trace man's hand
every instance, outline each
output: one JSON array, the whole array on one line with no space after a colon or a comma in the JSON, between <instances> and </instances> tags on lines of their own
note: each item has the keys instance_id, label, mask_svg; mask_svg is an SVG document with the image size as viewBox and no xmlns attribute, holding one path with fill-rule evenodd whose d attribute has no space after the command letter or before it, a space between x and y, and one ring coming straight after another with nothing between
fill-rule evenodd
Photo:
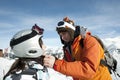
<instances>
[{"instance_id":1,"label":"man's hand","mask_svg":"<svg viewBox=\"0 0 120 80\"><path fill-rule=\"evenodd\" d=\"M48 67L53 68L55 61L55 57L50 55L44 55L45 56L44 59L43 63L44 61L44 66Z\"/></svg>"}]
</instances>

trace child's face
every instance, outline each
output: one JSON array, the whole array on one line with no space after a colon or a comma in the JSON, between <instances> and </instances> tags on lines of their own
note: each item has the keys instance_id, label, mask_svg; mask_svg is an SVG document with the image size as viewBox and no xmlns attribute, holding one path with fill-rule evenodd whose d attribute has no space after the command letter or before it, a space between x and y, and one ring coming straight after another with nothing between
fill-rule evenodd
<instances>
[{"instance_id":1,"label":"child's face","mask_svg":"<svg viewBox=\"0 0 120 80\"><path fill-rule=\"evenodd\" d=\"M43 43L42 48L44 52L46 48L46 47Z\"/></svg>"},{"instance_id":2,"label":"child's face","mask_svg":"<svg viewBox=\"0 0 120 80\"><path fill-rule=\"evenodd\" d=\"M43 55L46 54L46 50L45 52L46 48L46 46L44 44L42 45Z\"/></svg>"},{"instance_id":3,"label":"child's face","mask_svg":"<svg viewBox=\"0 0 120 80\"><path fill-rule=\"evenodd\" d=\"M44 54L46 47L43 42L42 37L39 39L39 44L42 50L43 50L43 54Z\"/></svg>"}]
</instances>

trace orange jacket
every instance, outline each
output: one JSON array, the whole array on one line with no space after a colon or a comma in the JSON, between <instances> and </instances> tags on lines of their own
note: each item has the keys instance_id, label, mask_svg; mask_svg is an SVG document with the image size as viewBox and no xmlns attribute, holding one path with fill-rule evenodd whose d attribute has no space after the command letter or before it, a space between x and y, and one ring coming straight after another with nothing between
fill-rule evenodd
<instances>
[{"instance_id":1,"label":"orange jacket","mask_svg":"<svg viewBox=\"0 0 120 80\"><path fill-rule=\"evenodd\" d=\"M81 38L81 36L76 37L74 41L71 46L72 52L72 57L76 60L72 62L70 62L63 60L59 60L59 59L55 61L54 68L55 70L60 72L66 75L71 76L75 79L73 80L112 80L112 79L108 70L107 67L101 64L100 63L100 59L104 58L104 52L100 45L97 41L96 39L91 36L87 34L86 35L86 36L83 42L84 46L83 48L81 47L79 42Z\"/></svg>"}]
</instances>

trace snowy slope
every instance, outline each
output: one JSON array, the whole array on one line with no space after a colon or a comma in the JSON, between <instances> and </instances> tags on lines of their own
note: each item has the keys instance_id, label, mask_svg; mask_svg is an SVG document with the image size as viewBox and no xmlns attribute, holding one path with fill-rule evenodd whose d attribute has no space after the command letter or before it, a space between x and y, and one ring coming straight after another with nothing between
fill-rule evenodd
<instances>
[{"instance_id":1,"label":"snowy slope","mask_svg":"<svg viewBox=\"0 0 120 80\"><path fill-rule=\"evenodd\" d=\"M117 51L114 51L113 53L113 57L116 59L118 64L117 65L117 71L116 69L117 73L119 73L120 75L120 62L119 64L120 58L120 53L119 55ZM114 73L111 74L111 75L113 79L114 80L120 80L120 77L114 75Z\"/></svg>"},{"instance_id":2,"label":"snowy slope","mask_svg":"<svg viewBox=\"0 0 120 80\"><path fill-rule=\"evenodd\" d=\"M119 73L120 75L120 62L119 64L120 58L120 52L118 52L118 49L120 49L120 37L116 37L118 38L111 38L103 39L103 41L108 49L112 54L114 58L118 61L117 69L117 73ZM0 80L2 80L3 75L6 74L6 73L9 69L11 65L14 61L13 59L4 58L0 58ZM61 80L62 79L63 80L63 78L66 77L62 75L61 74L61 79L60 78L60 76L56 76L58 77L57 78L54 76L56 72L53 71L55 70L51 70L49 71L53 74L50 75L55 79L52 80L55 80L59 77L59 79L60 80ZM114 80L120 80L120 77L116 77L113 72L111 75L113 79ZM59 74L61 73L56 73Z\"/></svg>"},{"instance_id":3,"label":"snowy slope","mask_svg":"<svg viewBox=\"0 0 120 80\"><path fill-rule=\"evenodd\" d=\"M13 59L3 58L0 57L0 80L2 80L3 75L5 75L10 68L10 67L14 61Z\"/></svg>"},{"instance_id":4,"label":"snowy slope","mask_svg":"<svg viewBox=\"0 0 120 80\"><path fill-rule=\"evenodd\" d=\"M6 58L0 58L0 64L1 66L0 66L0 80L2 80L3 75L8 71L11 65L15 61L11 59L11 60ZM65 76L62 75L60 75L60 73L57 73L55 71L51 69L49 70L51 74L52 73L50 76L52 77L52 79L54 79L55 80L56 79L56 77L59 78L59 80L61 80L61 79L64 80L65 79ZM118 62L120 61L120 54L117 54L117 52L114 52L113 56L117 59ZM117 80L118 79L118 80L120 80L120 78L118 76L117 79L116 78L114 74L111 75L113 79L113 80ZM120 63L119 62L117 67L117 72L120 74ZM60 76L57 75L55 75L55 73L57 74L59 74ZM60 78L62 78L60 79ZM55 76L54 76L55 75ZM70 80L70 79L69 79ZM71 80L72 80L72 79Z\"/></svg>"},{"instance_id":5,"label":"snowy slope","mask_svg":"<svg viewBox=\"0 0 120 80\"><path fill-rule=\"evenodd\" d=\"M2 80L3 76L4 75L5 75L10 68L10 67L15 60L6 58L0 58L0 80ZM50 68L48 68L49 78L49 80L57 80L55 79L60 80L73 80L72 77L64 75L58 72L57 72L54 70ZM26 76L28 80L29 76L28 77Z\"/></svg>"},{"instance_id":6,"label":"snowy slope","mask_svg":"<svg viewBox=\"0 0 120 80\"><path fill-rule=\"evenodd\" d=\"M119 73L120 75L120 62L119 64L120 58L120 52L117 50L120 50L120 35L119 37L111 38L102 39L105 45L108 50L113 56L117 61L118 65L117 63L117 73ZM113 72L111 75L113 80L120 80L120 77L119 77L115 75L114 74Z\"/></svg>"}]
</instances>

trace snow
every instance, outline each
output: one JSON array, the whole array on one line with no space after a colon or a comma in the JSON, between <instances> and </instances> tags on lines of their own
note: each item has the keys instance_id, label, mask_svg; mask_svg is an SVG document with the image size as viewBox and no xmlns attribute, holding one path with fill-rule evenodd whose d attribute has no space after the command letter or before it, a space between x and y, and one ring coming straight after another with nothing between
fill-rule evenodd
<instances>
[{"instance_id":1,"label":"snow","mask_svg":"<svg viewBox=\"0 0 120 80\"><path fill-rule=\"evenodd\" d=\"M10 67L15 60L14 59L4 58L0 57L0 66L1 64L0 69L0 80L2 80L3 76L7 73L10 68ZM49 80L57 80L55 79L60 80L73 80L72 77L64 75L58 72L57 72L54 70L50 68L48 68L49 78ZM27 75L26 74L24 79L23 77L22 80L26 80L27 77L27 80L32 80L28 78L31 78L31 76ZM46 80L45 78L44 80Z\"/></svg>"},{"instance_id":2,"label":"snow","mask_svg":"<svg viewBox=\"0 0 120 80\"><path fill-rule=\"evenodd\" d=\"M119 54L115 51L113 52L113 56L117 61L117 69L116 71L119 75L120 73L120 62L119 64L120 58L120 54ZM113 80L120 80L120 76L119 78L116 74L115 76L114 73L110 76L112 76Z\"/></svg>"},{"instance_id":3,"label":"snow","mask_svg":"<svg viewBox=\"0 0 120 80\"><path fill-rule=\"evenodd\" d=\"M119 64L120 58L120 44L119 46L120 42L120 37L116 38L111 38L113 39L109 38L103 40L103 41L110 52L111 54L112 52L113 57L117 60L118 64L117 65L117 70L116 71L119 75L120 73L120 62ZM7 72L10 68L10 67L14 61L14 59L4 58L0 57L0 80L2 80L3 77ZM65 79L66 76L62 74L58 73L60 72L56 72L52 69L49 69L49 71L51 74L50 73L51 79L52 80L57 80L55 79L59 80L57 79L61 80L65 80ZM120 77L119 77L113 73L110 75L112 76L112 80L120 80ZM66 80L72 80L71 77L68 77ZM55 51L58 52L59 54L59 51Z\"/></svg>"},{"instance_id":4,"label":"snow","mask_svg":"<svg viewBox=\"0 0 120 80\"><path fill-rule=\"evenodd\" d=\"M1 64L0 69L0 80L2 80L3 75L5 75L14 61L13 59L4 58L0 58L0 66ZM51 79L50 80L52 80L52 79L55 80L57 77L57 80L59 79L60 80L64 80L66 76L54 71L53 69L49 69L49 71L51 74L50 73ZM120 62L119 64L120 58L120 54L119 54L115 51L113 54L114 58L118 61L117 69L117 73L119 73L120 75ZM114 80L120 80L120 77L115 76L113 72L111 75L113 79ZM68 79L66 79L67 80L72 80L71 77L68 77Z\"/></svg>"},{"instance_id":5,"label":"snow","mask_svg":"<svg viewBox=\"0 0 120 80\"><path fill-rule=\"evenodd\" d=\"M3 75L7 74L5 73L7 72L14 61L13 59L4 58L0 58L0 66L1 64L0 69L0 80L2 80ZM49 75L53 78L50 80L54 79L55 80L56 78L56 77L61 80L65 80L64 76L65 77L64 75L63 77L63 75L59 73L54 71L55 70L49 69L49 72L53 74ZM120 54L114 53L114 55L113 55L117 60L119 62L120 59ZM120 78L116 76L114 74L111 75L113 79L114 80L120 80ZM120 75L120 62L119 64L118 62L117 69L117 73L119 73ZM117 77L117 79L115 78ZM56 74L57 74L57 75L56 76ZM70 79L69 78L69 80L70 80ZM72 80L72 79L71 78L71 80Z\"/></svg>"},{"instance_id":6,"label":"snow","mask_svg":"<svg viewBox=\"0 0 120 80\"><path fill-rule=\"evenodd\" d=\"M7 73L10 68L10 67L15 60L11 59L5 58L0 57L0 80L2 80L3 76Z\"/></svg>"}]
</instances>

